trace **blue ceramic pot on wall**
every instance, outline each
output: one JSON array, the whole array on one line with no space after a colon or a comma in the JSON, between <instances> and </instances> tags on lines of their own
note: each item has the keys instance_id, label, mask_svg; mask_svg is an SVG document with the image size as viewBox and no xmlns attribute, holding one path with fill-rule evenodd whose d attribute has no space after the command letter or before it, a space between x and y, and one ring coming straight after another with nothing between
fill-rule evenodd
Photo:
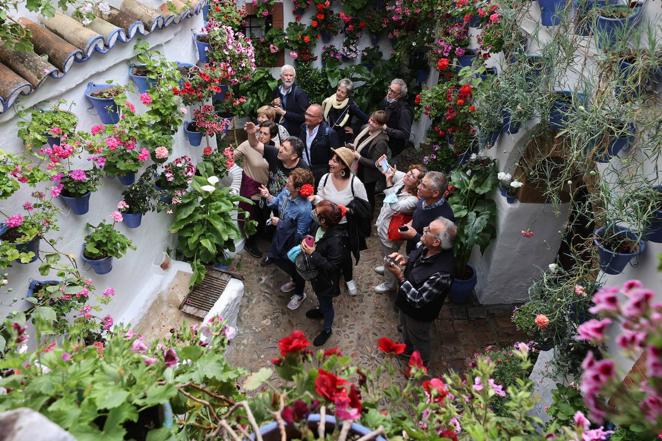
<instances>
[{"instance_id":1,"label":"blue ceramic pot on wall","mask_svg":"<svg viewBox=\"0 0 662 441\"><path fill-rule=\"evenodd\" d=\"M128 173L124 175L118 175L117 177L121 184L125 185L126 186L132 185L135 181L135 173Z\"/></svg>"},{"instance_id":2,"label":"blue ceramic pot on wall","mask_svg":"<svg viewBox=\"0 0 662 441\"><path fill-rule=\"evenodd\" d=\"M198 131L190 130L189 126L192 124L190 121L185 121L184 126L184 131L191 146L200 146L203 137L203 133Z\"/></svg>"},{"instance_id":3,"label":"blue ceramic pot on wall","mask_svg":"<svg viewBox=\"0 0 662 441\"><path fill-rule=\"evenodd\" d=\"M652 242L658 243L662 243L662 205L657 207L659 208L654 212L652 217L646 230L646 239ZM659 192L662 193L662 185L653 187ZM660 197L662 200L662 195Z\"/></svg>"},{"instance_id":4,"label":"blue ceramic pot on wall","mask_svg":"<svg viewBox=\"0 0 662 441\"><path fill-rule=\"evenodd\" d=\"M629 124L624 134L611 140L607 148L607 152L598 152L595 158L595 162L606 163L613 157L617 156L620 151L628 148L634 139L636 130L635 124Z\"/></svg>"},{"instance_id":5,"label":"blue ceramic pot on wall","mask_svg":"<svg viewBox=\"0 0 662 441\"><path fill-rule=\"evenodd\" d=\"M156 80L144 75L137 75L133 73L134 68L138 68L144 66L144 65L129 64L129 76L136 86L138 93L146 93L149 89L157 84Z\"/></svg>"},{"instance_id":6,"label":"blue ceramic pot on wall","mask_svg":"<svg viewBox=\"0 0 662 441\"><path fill-rule=\"evenodd\" d=\"M646 250L646 241L638 239L637 235L632 231L624 227L616 225L612 229L613 233L624 239L635 241L639 240L638 245L638 251L630 253L628 252L620 252L608 249L602 245L601 240L604 236L606 228L602 227L595 231L595 236L594 243L598 249L600 260L600 269L607 274L613 275L620 274L633 257L640 255Z\"/></svg>"},{"instance_id":7,"label":"blue ceramic pot on wall","mask_svg":"<svg viewBox=\"0 0 662 441\"><path fill-rule=\"evenodd\" d=\"M596 42L599 48L608 48L614 45L618 39L623 39L628 37L632 29L641 22L643 8L639 5L632 9L632 14L623 18L615 18L602 16L598 13L595 20L594 27Z\"/></svg>"},{"instance_id":8,"label":"blue ceramic pot on wall","mask_svg":"<svg viewBox=\"0 0 662 441\"><path fill-rule=\"evenodd\" d=\"M541 12L541 24L544 26L555 26L560 24L562 12L564 9L566 0L538 0Z\"/></svg>"},{"instance_id":9,"label":"blue ceramic pot on wall","mask_svg":"<svg viewBox=\"0 0 662 441\"><path fill-rule=\"evenodd\" d=\"M280 428L275 420L260 427L260 435L264 441L281 441ZM373 432L374 431L358 423L353 423L350 428L348 439L357 439ZM325 415L325 433L332 433L334 429L339 430L338 423L335 417L331 415ZM322 417L318 414L310 414L307 420L308 428L316 433ZM296 428L290 425L286 425L286 440L300 439L302 435ZM379 441L387 441L383 436L377 436L372 440ZM251 434L249 439L255 441L255 434Z\"/></svg>"},{"instance_id":10,"label":"blue ceramic pot on wall","mask_svg":"<svg viewBox=\"0 0 662 441\"><path fill-rule=\"evenodd\" d=\"M142 213L133 213L125 212L127 213L122 213L123 221L124 224L129 228L136 228L140 226L141 225Z\"/></svg>"},{"instance_id":11,"label":"blue ceramic pot on wall","mask_svg":"<svg viewBox=\"0 0 662 441\"><path fill-rule=\"evenodd\" d=\"M62 194L58 197L63 201L64 205L71 209L74 214L78 215L82 215L86 214L89 210L89 202L91 193L89 192L82 196L67 196Z\"/></svg>"},{"instance_id":12,"label":"blue ceramic pot on wall","mask_svg":"<svg viewBox=\"0 0 662 441\"><path fill-rule=\"evenodd\" d=\"M119 120L119 114L117 106L112 98L101 98L91 95L99 91L115 87L115 85L103 84L98 84L91 82L89 82L86 87L85 92L85 97L92 105L101 119L102 123L107 124L116 124Z\"/></svg>"},{"instance_id":13,"label":"blue ceramic pot on wall","mask_svg":"<svg viewBox=\"0 0 662 441\"><path fill-rule=\"evenodd\" d=\"M31 260L26 263L31 263L37 260L39 256L40 242L40 237L41 236L37 235L29 241L24 243L18 243L8 242L16 248L16 250L22 253L26 253L33 252L34 254ZM0 223L0 239L8 230L8 226L4 223ZM15 262L22 263L19 258Z\"/></svg>"},{"instance_id":14,"label":"blue ceramic pot on wall","mask_svg":"<svg viewBox=\"0 0 662 441\"><path fill-rule=\"evenodd\" d=\"M209 62L208 52L210 48L209 44L198 39L205 34L194 34L195 42L198 53L198 61L201 63L205 63Z\"/></svg>"},{"instance_id":15,"label":"blue ceramic pot on wall","mask_svg":"<svg viewBox=\"0 0 662 441\"><path fill-rule=\"evenodd\" d=\"M106 274L112 271L112 257L108 257L100 259L90 259L84 256L84 246L83 244L83 252L81 252L81 257L82 261L93 269L95 273L101 275Z\"/></svg>"},{"instance_id":16,"label":"blue ceramic pot on wall","mask_svg":"<svg viewBox=\"0 0 662 441\"><path fill-rule=\"evenodd\" d=\"M521 126L521 122L513 122L511 119L511 113L507 110L503 110L502 114L504 127L503 126L503 131L511 134L515 134L519 132Z\"/></svg>"}]
</instances>

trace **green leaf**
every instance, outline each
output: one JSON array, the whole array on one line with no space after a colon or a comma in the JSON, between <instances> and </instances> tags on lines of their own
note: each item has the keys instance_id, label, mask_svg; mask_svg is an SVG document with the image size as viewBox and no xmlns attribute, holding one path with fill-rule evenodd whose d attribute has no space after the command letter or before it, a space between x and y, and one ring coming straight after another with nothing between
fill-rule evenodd
<instances>
[{"instance_id":1,"label":"green leaf","mask_svg":"<svg viewBox=\"0 0 662 441\"><path fill-rule=\"evenodd\" d=\"M270 378L273 372L270 368L263 367L258 371L252 374L248 377L244 383L243 388L248 391L252 391L258 388L266 381Z\"/></svg>"},{"instance_id":2,"label":"green leaf","mask_svg":"<svg viewBox=\"0 0 662 441\"><path fill-rule=\"evenodd\" d=\"M42 321L46 323L52 323L57 319L57 315L54 309L50 307L41 306L34 309L33 317L38 320Z\"/></svg>"},{"instance_id":3,"label":"green leaf","mask_svg":"<svg viewBox=\"0 0 662 441\"><path fill-rule=\"evenodd\" d=\"M159 404L166 402L177 394L177 390L175 386L171 384L162 385L154 384L147 389L146 394L146 398L142 404L148 406Z\"/></svg>"},{"instance_id":4,"label":"green leaf","mask_svg":"<svg viewBox=\"0 0 662 441\"><path fill-rule=\"evenodd\" d=\"M106 386L96 385L92 392L91 396L95 401L98 407L108 409L112 409L121 405L129 397L129 392L122 389L117 389L117 385L108 385Z\"/></svg>"},{"instance_id":5,"label":"green leaf","mask_svg":"<svg viewBox=\"0 0 662 441\"><path fill-rule=\"evenodd\" d=\"M164 428L154 429L149 431L146 438L147 441L162 441L171 439L175 439L170 429L163 427Z\"/></svg>"}]
</instances>

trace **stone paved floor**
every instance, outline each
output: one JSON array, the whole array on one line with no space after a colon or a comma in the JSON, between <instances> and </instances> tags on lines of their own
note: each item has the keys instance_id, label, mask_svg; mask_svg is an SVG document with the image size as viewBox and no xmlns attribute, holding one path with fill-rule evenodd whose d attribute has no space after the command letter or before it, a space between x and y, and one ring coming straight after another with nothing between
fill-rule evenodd
<instances>
[{"instance_id":1,"label":"stone paved floor","mask_svg":"<svg viewBox=\"0 0 662 441\"><path fill-rule=\"evenodd\" d=\"M305 311L316 306L315 297L307 283L306 290L308 297L298 311L289 311L286 306L290 295L280 293L279 286L288 280L286 275L274 266L264 267L259 266L259 261L244 252L237 259L237 269L245 278L245 292L238 321L239 333L232 345L228 354L230 361L239 366L254 370L270 365L270 360L278 355L277 341L295 329L302 329L311 341L321 329L321 322L305 318ZM382 263L377 240L373 235L368 241L368 250L362 252L360 261L354 272L361 294L352 298L344 291L334 300L335 316L333 335L326 344L325 348L338 347L346 354L351 355L359 366L369 368L383 361L376 348L377 339L384 336L401 341L397 328L397 314L394 310L392 297L374 293L372 289L382 278L371 269ZM453 305L447 302L433 328L433 355L430 367L430 374L438 375L451 368L458 370L463 369L466 359L489 345L508 345L522 339L511 322L512 306ZM265 241L259 244L264 251L269 246Z\"/></svg>"}]
</instances>

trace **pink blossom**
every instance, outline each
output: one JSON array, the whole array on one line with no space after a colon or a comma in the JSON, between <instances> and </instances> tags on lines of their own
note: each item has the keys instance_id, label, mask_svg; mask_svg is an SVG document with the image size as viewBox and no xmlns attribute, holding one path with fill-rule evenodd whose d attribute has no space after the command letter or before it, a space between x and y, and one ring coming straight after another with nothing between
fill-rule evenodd
<instances>
[{"instance_id":1,"label":"pink blossom","mask_svg":"<svg viewBox=\"0 0 662 441\"><path fill-rule=\"evenodd\" d=\"M123 210L129 207L129 205L124 201L126 200L122 200L118 202L117 207L118 210Z\"/></svg>"},{"instance_id":2,"label":"pink blossom","mask_svg":"<svg viewBox=\"0 0 662 441\"><path fill-rule=\"evenodd\" d=\"M105 297L112 297L115 295L115 291L114 288L110 287L104 290L102 295Z\"/></svg>"},{"instance_id":3,"label":"pink blossom","mask_svg":"<svg viewBox=\"0 0 662 441\"><path fill-rule=\"evenodd\" d=\"M135 113L135 105L129 101L127 100L125 103L126 106L131 113Z\"/></svg>"},{"instance_id":4,"label":"pink blossom","mask_svg":"<svg viewBox=\"0 0 662 441\"><path fill-rule=\"evenodd\" d=\"M179 109L182 114L185 115L188 113L188 109L185 107L183 106Z\"/></svg>"},{"instance_id":5,"label":"pink blossom","mask_svg":"<svg viewBox=\"0 0 662 441\"><path fill-rule=\"evenodd\" d=\"M156 363L157 361L157 359L152 357L144 357L143 362L144 362L146 366L150 366Z\"/></svg>"},{"instance_id":6,"label":"pink blossom","mask_svg":"<svg viewBox=\"0 0 662 441\"><path fill-rule=\"evenodd\" d=\"M79 312L85 319L89 319L92 317L91 312L91 306L89 305L85 305Z\"/></svg>"},{"instance_id":7,"label":"pink blossom","mask_svg":"<svg viewBox=\"0 0 662 441\"><path fill-rule=\"evenodd\" d=\"M126 333L124 334L124 338L128 340L128 339L132 339L134 335L134 331L132 329L128 329Z\"/></svg>"},{"instance_id":8,"label":"pink blossom","mask_svg":"<svg viewBox=\"0 0 662 441\"><path fill-rule=\"evenodd\" d=\"M273 44L270 44L269 49L271 54L277 53L279 50L279 48Z\"/></svg>"},{"instance_id":9,"label":"pink blossom","mask_svg":"<svg viewBox=\"0 0 662 441\"><path fill-rule=\"evenodd\" d=\"M489 18L490 22L494 23L498 23L500 18L500 16L496 13L492 13Z\"/></svg>"},{"instance_id":10,"label":"pink blossom","mask_svg":"<svg viewBox=\"0 0 662 441\"><path fill-rule=\"evenodd\" d=\"M9 228L16 228L20 227L23 223L24 222L24 218L20 215L16 214L16 215L9 216L6 221L6 226Z\"/></svg>"},{"instance_id":11,"label":"pink blossom","mask_svg":"<svg viewBox=\"0 0 662 441\"><path fill-rule=\"evenodd\" d=\"M662 398L655 389L644 382L642 382L642 390L645 394L645 398L640 404L640 408L648 420L653 423L656 423L659 417L662 416Z\"/></svg>"},{"instance_id":12,"label":"pink blossom","mask_svg":"<svg viewBox=\"0 0 662 441\"><path fill-rule=\"evenodd\" d=\"M81 182L87 180L87 176L84 170L78 169L74 169L69 172L69 176L72 180Z\"/></svg>"},{"instance_id":13,"label":"pink blossom","mask_svg":"<svg viewBox=\"0 0 662 441\"><path fill-rule=\"evenodd\" d=\"M596 305L592 307L588 310L593 314L597 314L604 311L607 312L618 312L619 308L618 298L617 297L618 289L611 287L605 287L600 289L599 289L593 298L593 303Z\"/></svg>"},{"instance_id":14,"label":"pink blossom","mask_svg":"<svg viewBox=\"0 0 662 441\"><path fill-rule=\"evenodd\" d=\"M629 280L625 282L623 286L623 290L626 295L629 295L630 291L634 289L641 288L643 287L643 284L638 280Z\"/></svg>"},{"instance_id":15,"label":"pink blossom","mask_svg":"<svg viewBox=\"0 0 662 441\"><path fill-rule=\"evenodd\" d=\"M225 335L228 340L231 340L236 336L237 332L236 328L228 325L229 326L225 326L223 330Z\"/></svg>"},{"instance_id":16,"label":"pink blossom","mask_svg":"<svg viewBox=\"0 0 662 441\"><path fill-rule=\"evenodd\" d=\"M651 301L654 297L654 293L648 289L640 289L638 288L631 291L629 295L629 298L623 306L622 312L623 316L629 319L637 319L648 310Z\"/></svg>"},{"instance_id":17,"label":"pink blossom","mask_svg":"<svg viewBox=\"0 0 662 441\"><path fill-rule=\"evenodd\" d=\"M64 352L61 357L63 361L68 362L72 359L71 354L67 352Z\"/></svg>"},{"instance_id":18,"label":"pink blossom","mask_svg":"<svg viewBox=\"0 0 662 441\"><path fill-rule=\"evenodd\" d=\"M294 51L290 51L289 54L292 59L297 59L298 57L298 53Z\"/></svg>"},{"instance_id":19,"label":"pink blossom","mask_svg":"<svg viewBox=\"0 0 662 441\"><path fill-rule=\"evenodd\" d=\"M577 411L574 416L573 418L575 425L585 431L586 430L590 428L590 422L581 411Z\"/></svg>"},{"instance_id":20,"label":"pink blossom","mask_svg":"<svg viewBox=\"0 0 662 441\"><path fill-rule=\"evenodd\" d=\"M647 374L649 378L662 378L662 349L651 345L647 349L647 355L646 362Z\"/></svg>"},{"instance_id":21,"label":"pink blossom","mask_svg":"<svg viewBox=\"0 0 662 441\"><path fill-rule=\"evenodd\" d=\"M336 416L342 420L350 421L356 420L360 418L360 410L356 408L350 407L351 401L345 390L343 393L339 393L336 397L334 402L335 406L335 412Z\"/></svg>"},{"instance_id":22,"label":"pink blossom","mask_svg":"<svg viewBox=\"0 0 662 441\"><path fill-rule=\"evenodd\" d=\"M632 331L627 329L623 329L616 339L617 344L624 349L634 349L642 347L644 342L646 338L646 334L643 332Z\"/></svg>"},{"instance_id":23,"label":"pink blossom","mask_svg":"<svg viewBox=\"0 0 662 441\"><path fill-rule=\"evenodd\" d=\"M116 222L121 222L123 221L123 217L121 213L118 211L113 211L111 215L112 219Z\"/></svg>"},{"instance_id":24,"label":"pink blossom","mask_svg":"<svg viewBox=\"0 0 662 441\"><path fill-rule=\"evenodd\" d=\"M169 154L169 152L167 148L163 146L162 146L155 148L155 155L157 159L164 159L168 158Z\"/></svg>"},{"instance_id":25,"label":"pink blossom","mask_svg":"<svg viewBox=\"0 0 662 441\"><path fill-rule=\"evenodd\" d=\"M63 184L59 184L50 188L50 193L51 197L56 198L59 196L63 188Z\"/></svg>"},{"instance_id":26,"label":"pink blossom","mask_svg":"<svg viewBox=\"0 0 662 441\"><path fill-rule=\"evenodd\" d=\"M140 95L140 99L143 104L146 105L150 105L152 102L152 98L149 93L145 92Z\"/></svg>"},{"instance_id":27,"label":"pink blossom","mask_svg":"<svg viewBox=\"0 0 662 441\"><path fill-rule=\"evenodd\" d=\"M93 280L89 279L85 279L83 282L83 284L87 286L91 286L93 284Z\"/></svg>"},{"instance_id":28,"label":"pink blossom","mask_svg":"<svg viewBox=\"0 0 662 441\"><path fill-rule=\"evenodd\" d=\"M126 142L125 143L125 149L130 151L135 150L136 146L136 141L132 139Z\"/></svg>"},{"instance_id":29,"label":"pink blossom","mask_svg":"<svg viewBox=\"0 0 662 441\"><path fill-rule=\"evenodd\" d=\"M111 136L105 139L106 144L109 149L109 150L113 151L115 150L120 146L121 142L118 138L114 136Z\"/></svg>"},{"instance_id":30,"label":"pink blossom","mask_svg":"<svg viewBox=\"0 0 662 441\"><path fill-rule=\"evenodd\" d=\"M587 431L582 434L582 441L601 441L608 440L610 435L615 432L610 430L604 431L603 427L599 427L599 428Z\"/></svg>"},{"instance_id":31,"label":"pink blossom","mask_svg":"<svg viewBox=\"0 0 662 441\"><path fill-rule=\"evenodd\" d=\"M585 322L580 325L577 330L578 334L575 339L581 341L583 340L596 343L604 341L605 335L606 328L613 322L610 319L606 318L601 320L592 319Z\"/></svg>"},{"instance_id":32,"label":"pink blossom","mask_svg":"<svg viewBox=\"0 0 662 441\"><path fill-rule=\"evenodd\" d=\"M482 382L480 377L476 376L474 380L473 390L474 388L474 390L479 392L483 390L483 387Z\"/></svg>"},{"instance_id":33,"label":"pink blossom","mask_svg":"<svg viewBox=\"0 0 662 441\"><path fill-rule=\"evenodd\" d=\"M174 349L172 348L171 348L164 352L164 358L165 364L168 368L176 366L179 361L178 357Z\"/></svg>"},{"instance_id":34,"label":"pink blossom","mask_svg":"<svg viewBox=\"0 0 662 441\"><path fill-rule=\"evenodd\" d=\"M574 291L576 295L584 297L586 296L586 292L584 287L578 284L576 284L574 288Z\"/></svg>"},{"instance_id":35,"label":"pink blossom","mask_svg":"<svg viewBox=\"0 0 662 441\"><path fill-rule=\"evenodd\" d=\"M503 390L503 386L496 383L491 377L488 381L488 382L491 388L495 394L501 397L505 397L507 393Z\"/></svg>"},{"instance_id":36,"label":"pink blossom","mask_svg":"<svg viewBox=\"0 0 662 441\"><path fill-rule=\"evenodd\" d=\"M149 160L150 155L149 151L145 148L142 148L139 154L138 155L138 160L141 161L146 161L148 158Z\"/></svg>"},{"instance_id":37,"label":"pink blossom","mask_svg":"<svg viewBox=\"0 0 662 441\"><path fill-rule=\"evenodd\" d=\"M100 168L101 168L105 167L106 159L104 156L95 156L97 157L93 157L92 159L96 165Z\"/></svg>"},{"instance_id":38,"label":"pink blossom","mask_svg":"<svg viewBox=\"0 0 662 441\"><path fill-rule=\"evenodd\" d=\"M102 319L102 328L106 331L110 330L113 325L113 320L111 316L109 314Z\"/></svg>"},{"instance_id":39,"label":"pink blossom","mask_svg":"<svg viewBox=\"0 0 662 441\"><path fill-rule=\"evenodd\" d=\"M134 340L131 346L130 350L135 353L142 353L146 352L148 348L147 347L143 341L143 336L140 336Z\"/></svg>"},{"instance_id":40,"label":"pink blossom","mask_svg":"<svg viewBox=\"0 0 662 441\"><path fill-rule=\"evenodd\" d=\"M80 291L76 293L76 297L79 298L88 298L89 296L89 289L85 287L80 290Z\"/></svg>"},{"instance_id":41,"label":"pink blossom","mask_svg":"<svg viewBox=\"0 0 662 441\"><path fill-rule=\"evenodd\" d=\"M91 133L92 135L96 135L105 129L105 126L101 124L97 125L96 125L91 128Z\"/></svg>"},{"instance_id":42,"label":"pink blossom","mask_svg":"<svg viewBox=\"0 0 662 441\"><path fill-rule=\"evenodd\" d=\"M523 342L518 342L514 345L517 350L521 352L525 352L525 353L530 351L530 346Z\"/></svg>"},{"instance_id":43,"label":"pink blossom","mask_svg":"<svg viewBox=\"0 0 662 441\"><path fill-rule=\"evenodd\" d=\"M49 131L50 134L54 136L58 136L63 134L63 130L61 128L57 127L52 127Z\"/></svg>"}]
</instances>

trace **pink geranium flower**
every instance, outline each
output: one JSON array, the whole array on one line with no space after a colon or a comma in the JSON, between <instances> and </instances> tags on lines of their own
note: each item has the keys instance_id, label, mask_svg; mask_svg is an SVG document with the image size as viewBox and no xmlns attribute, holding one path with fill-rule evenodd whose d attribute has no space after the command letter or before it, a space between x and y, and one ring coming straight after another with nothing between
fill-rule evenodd
<instances>
[{"instance_id":1,"label":"pink geranium flower","mask_svg":"<svg viewBox=\"0 0 662 441\"><path fill-rule=\"evenodd\" d=\"M145 92L140 95L140 98L141 102L145 105L149 105L153 102L152 98L149 93Z\"/></svg>"},{"instance_id":2,"label":"pink geranium flower","mask_svg":"<svg viewBox=\"0 0 662 441\"><path fill-rule=\"evenodd\" d=\"M149 151L145 148L142 148L139 154L138 155L138 160L141 161L146 161L148 158L149 160L150 155Z\"/></svg>"},{"instance_id":3,"label":"pink geranium flower","mask_svg":"<svg viewBox=\"0 0 662 441\"><path fill-rule=\"evenodd\" d=\"M123 217L121 213L118 211L113 211L111 215L112 219L116 222L121 222L123 221Z\"/></svg>"},{"instance_id":4,"label":"pink geranium flower","mask_svg":"<svg viewBox=\"0 0 662 441\"><path fill-rule=\"evenodd\" d=\"M157 159L164 159L168 158L169 154L169 152L167 148L162 146L155 148L155 155Z\"/></svg>"},{"instance_id":5,"label":"pink geranium flower","mask_svg":"<svg viewBox=\"0 0 662 441\"><path fill-rule=\"evenodd\" d=\"M16 214L16 215L9 216L6 221L6 224L8 228L16 228L20 227L23 223L24 222L24 218L20 215Z\"/></svg>"}]
</instances>

